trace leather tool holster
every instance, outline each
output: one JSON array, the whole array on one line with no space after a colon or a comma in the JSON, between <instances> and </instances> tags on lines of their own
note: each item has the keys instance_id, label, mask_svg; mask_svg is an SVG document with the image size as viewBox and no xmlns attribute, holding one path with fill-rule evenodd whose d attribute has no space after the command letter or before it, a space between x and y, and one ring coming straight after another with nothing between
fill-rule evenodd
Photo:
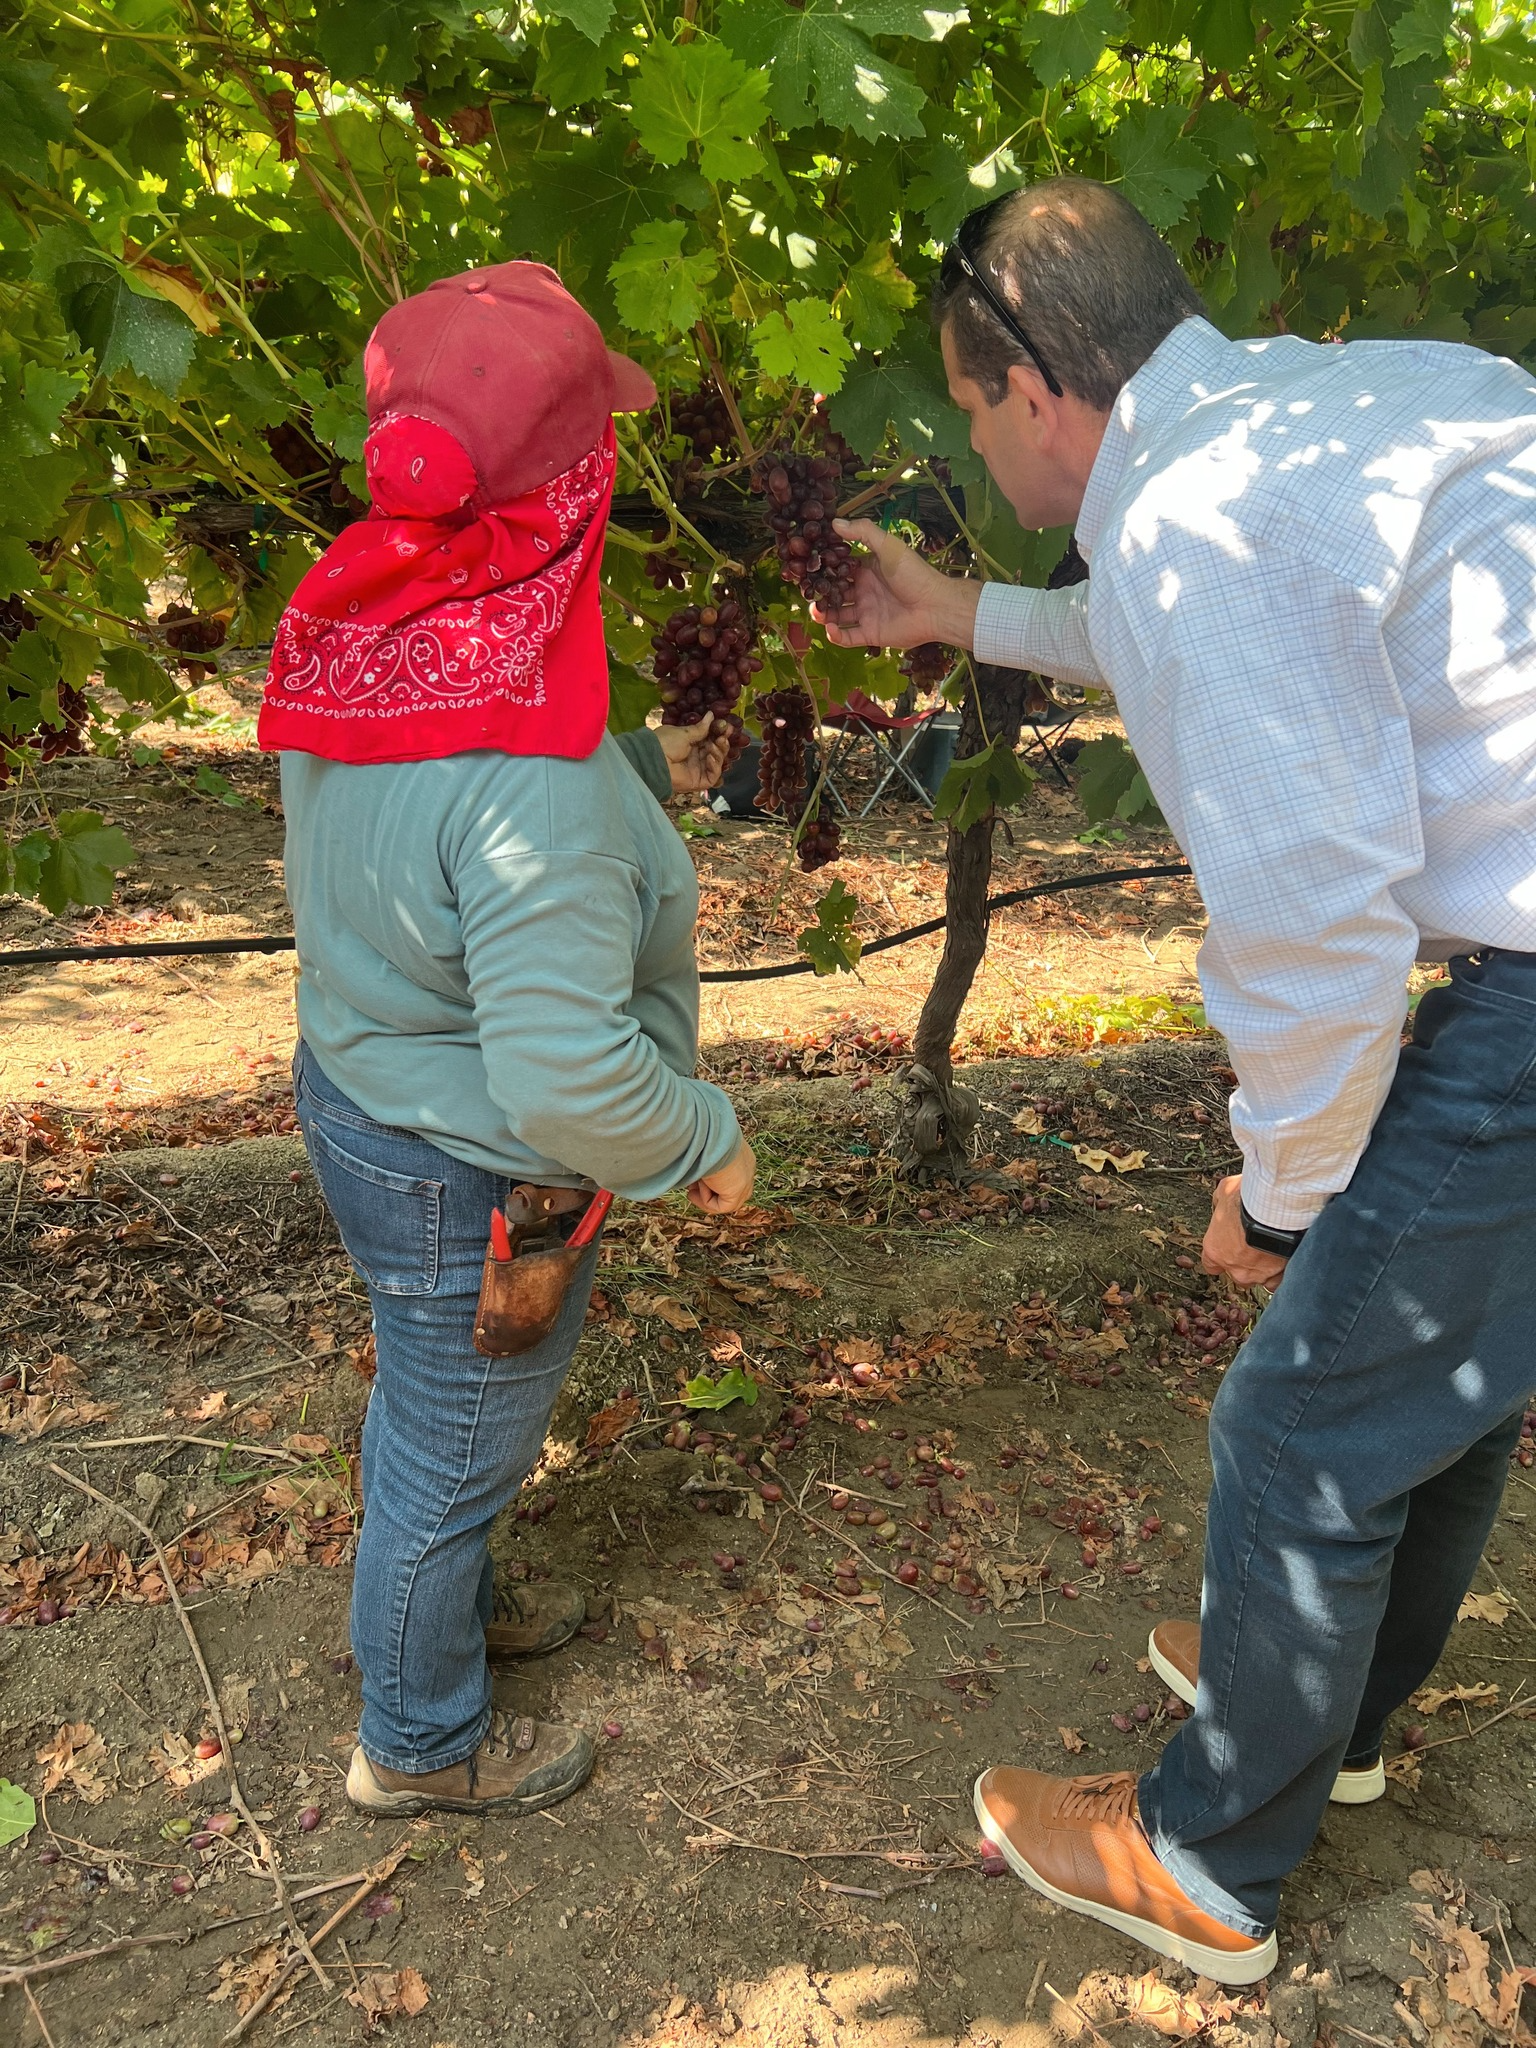
<instances>
[{"instance_id":1,"label":"leather tool holster","mask_svg":"<svg viewBox=\"0 0 1536 2048\"><path fill-rule=\"evenodd\" d=\"M584 1251L564 1243L592 1199L590 1191L519 1184L513 1188L504 1206L512 1257L498 1260L493 1245L487 1245L473 1339L476 1350L487 1357L522 1355L536 1346L551 1332Z\"/></svg>"}]
</instances>

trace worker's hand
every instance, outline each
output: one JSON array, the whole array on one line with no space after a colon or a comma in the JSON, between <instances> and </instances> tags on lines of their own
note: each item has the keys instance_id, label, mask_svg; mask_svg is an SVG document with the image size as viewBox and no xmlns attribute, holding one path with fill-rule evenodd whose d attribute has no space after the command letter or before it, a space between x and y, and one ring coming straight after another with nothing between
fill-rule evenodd
<instances>
[{"instance_id":1,"label":"worker's hand","mask_svg":"<svg viewBox=\"0 0 1536 2048\"><path fill-rule=\"evenodd\" d=\"M728 748L728 735L713 736L714 715L707 712L694 727L661 726L656 731L668 764L673 796L703 792L717 786L724 769Z\"/></svg>"},{"instance_id":2,"label":"worker's hand","mask_svg":"<svg viewBox=\"0 0 1536 2048\"><path fill-rule=\"evenodd\" d=\"M872 646L906 648L935 641L970 649L981 583L943 575L899 539L867 520L838 520L833 523L841 538L865 546L868 557L857 562L851 601L835 611L813 606L814 615L826 628L829 640L844 647Z\"/></svg>"},{"instance_id":3,"label":"worker's hand","mask_svg":"<svg viewBox=\"0 0 1536 2048\"><path fill-rule=\"evenodd\" d=\"M686 1191L694 1206L707 1213L725 1215L734 1213L746 1205L751 1196L755 1175L755 1155L746 1140L742 1139L731 1159L723 1166L691 1184Z\"/></svg>"},{"instance_id":4,"label":"worker's hand","mask_svg":"<svg viewBox=\"0 0 1536 2048\"><path fill-rule=\"evenodd\" d=\"M1212 1218L1202 1245L1202 1269L1209 1275L1224 1275L1243 1288L1264 1287L1272 1292L1282 1283L1288 1263L1284 1257L1248 1245L1241 1219L1241 1175L1230 1175L1220 1180L1214 1193Z\"/></svg>"}]
</instances>

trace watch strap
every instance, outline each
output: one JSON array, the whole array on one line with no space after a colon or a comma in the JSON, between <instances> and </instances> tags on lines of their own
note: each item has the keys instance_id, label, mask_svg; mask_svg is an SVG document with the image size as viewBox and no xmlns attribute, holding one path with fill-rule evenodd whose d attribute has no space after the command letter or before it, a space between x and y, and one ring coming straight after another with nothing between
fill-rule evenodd
<instances>
[{"instance_id":1,"label":"watch strap","mask_svg":"<svg viewBox=\"0 0 1536 2048\"><path fill-rule=\"evenodd\" d=\"M1240 1201L1240 1213L1245 1239L1252 1248L1263 1250L1287 1259L1298 1249L1306 1234L1306 1229L1283 1229L1264 1224L1252 1216L1245 1203Z\"/></svg>"}]
</instances>

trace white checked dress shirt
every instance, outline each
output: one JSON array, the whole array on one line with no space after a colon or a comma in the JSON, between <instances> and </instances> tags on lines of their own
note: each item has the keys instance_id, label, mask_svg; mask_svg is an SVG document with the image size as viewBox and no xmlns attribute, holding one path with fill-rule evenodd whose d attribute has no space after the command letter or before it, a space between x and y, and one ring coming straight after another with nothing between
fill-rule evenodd
<instances>
[{"instance_id":1,"label":"white checked dress shirt","mask_svg":"<svg viewBox=\"0 0 1536 2048\"><path fill-rule=\"evenodd\" d=\"M1272 1227L1301 1228L1349 1181L1395 1073L1410 963L1493 946L1536 953L1536 383L1516 365L1463 345L1407 341L1318 346L1293 337L1235 343L1195 318L1176 328L1120 394L1089 481L1076 534L1092 580L1054 594L993 583L981 595L974 645L979 659L1112 688L1130 741L1193 871L1210 920L1198 964L1209 1019L1225 1036L1239 1081L1231 1106L1248 1211Z\"/></svg>"}]
</instances>

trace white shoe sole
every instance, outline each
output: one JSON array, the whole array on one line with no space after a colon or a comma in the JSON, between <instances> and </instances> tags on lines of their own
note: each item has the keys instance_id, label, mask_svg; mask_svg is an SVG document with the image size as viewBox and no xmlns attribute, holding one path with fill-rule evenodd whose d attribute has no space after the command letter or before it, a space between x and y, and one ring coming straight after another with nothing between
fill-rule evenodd
<instances>
[{"instance_id":1,"label":"white shoe sole","mask_svg":"<svg viewBox=\"0 0 1536 2048\"><path fill-rule=\"evenodd\" d=\"M1056 1904L1101 1922L1158 1953L1183 1964L1196 1974L1228 1986L1246 1986L1270 1975L1278 1964L1278 1945L1274 1934L1245 1954L1237 1954L1183 1938L1156 1924L1115 1908L1062 1891L1043 1878L1014 1847L1004 1830L990 1816L981 1795L985 1772L977 1779L973 1792L973 1807L982 1833L998 1849L1014 1874Z\"/></svg>"},{"instance_id":2,"label":"white shoe sole","mask_svg":"<svg viewBox=\"0 0 1536 2048\"><path fill-rule=\"evenodd\" d=\"M1384 1796L1386 1785L1384 1763L1379 1757L1374 1765L1366 1769L1348 1769L1340 1771L1330 1792L1330 1802L1350 1806L1372 1803ZM1148 1638L1147 1655L1152 1667L1171 1693L1191 1707L1195 1706L1196 1695L1183 1672L1159 1650L1154 1631Z\"/></svg>"}]
</instances>

